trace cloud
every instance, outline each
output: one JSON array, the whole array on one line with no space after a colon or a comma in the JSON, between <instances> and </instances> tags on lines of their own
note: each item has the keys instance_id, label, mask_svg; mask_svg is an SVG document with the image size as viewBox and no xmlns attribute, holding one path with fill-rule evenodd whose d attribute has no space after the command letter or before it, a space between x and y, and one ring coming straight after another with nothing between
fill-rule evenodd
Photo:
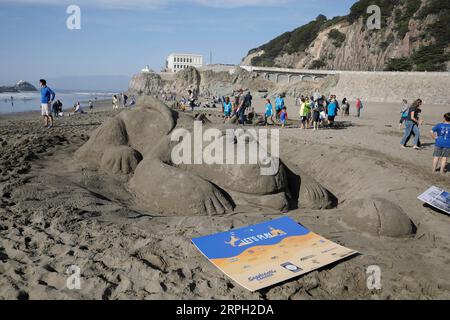
<instances>
[{"instance_id":1,"label":"cloud","mask_svg":"<svg viewBox=\"0 0 450 320\"><path fill-rule=\"evenodd\" d=\"M0 0L0 3L28 4L33 5L69 5L73 4L81 6L94 6L113 9L156 9L164 6L173 5L196 5L208 7L223 8L255 7L280 5L292 0Z\"/></svg>"}]
</instances>

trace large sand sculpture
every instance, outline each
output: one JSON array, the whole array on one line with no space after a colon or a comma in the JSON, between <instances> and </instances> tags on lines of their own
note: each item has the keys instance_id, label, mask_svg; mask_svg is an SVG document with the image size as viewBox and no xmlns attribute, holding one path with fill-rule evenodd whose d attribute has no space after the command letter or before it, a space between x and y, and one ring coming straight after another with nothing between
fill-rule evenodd
<instances>
[{"instance_id":1,"label":"large sand sculpture","mask_svg":"<svg viewBox=\"0 0 450 320\"><path fill-rule=\"evenodd\" d=\"M139 204L144 205L150 209L167 214L188 215L207 215L221 214L232 211L237 205L249 205L282 211L297 206L319 209L331 208L338 202L333 195L312 178L302 172L291 172L282 162L274 175L261 175L261 163L254 165L173 165L171 155L175 143L171 141L171 132L177 128L192 130L195 119L188 115L177 113L155 98L149 97L141 97L136 108L122 112L99 127L84 146L77 151L76 157L100 170L116 175L121 174L130 175L128 187L136 197Z\"/></svg>"}]
</instances>

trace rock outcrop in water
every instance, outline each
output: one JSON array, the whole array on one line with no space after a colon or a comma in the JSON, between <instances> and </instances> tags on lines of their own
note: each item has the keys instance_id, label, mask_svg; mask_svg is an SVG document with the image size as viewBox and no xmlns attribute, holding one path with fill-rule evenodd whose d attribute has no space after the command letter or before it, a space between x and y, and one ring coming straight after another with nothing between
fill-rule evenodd
<instances>
[{"instance_id":1,"label":"rock outcrop in water","mask_svg":"<svg viewBox=\"0 0 450 320\"><path fill-rule=\"evenodd\" d=\"M21 80L14 86L14 88L21 92L32 92L37 91L36 87L35 87L31 84L28 82Z\"/></svg>"},{"instance_id":2,"label":"rock outcrop in water","mask_svg":"<svg viewBox=\"0 0 450 320\"><path fill-rule=\"evenodd\" d=\"M12 86L0 86L0 93L9 93L28 92L33 92L37 91L36 87L25 81L21 80L16 85Z\"/></svg>"},{"instance_id":3,"label":"rock outcrop in water","mask_svg":"<svg viewBox=\"0 0 450 320\"><path fill-rule=\"evenodd\" d=\"M346 16L329 19L321 15L315 20L290 32L285 33L264 45L250 51L248 55L243 60L242 65L296 68L348 70L357 71L381 71L385 70L400 71L441 71L450 70L450 34L447 24L450 17L450 2L439 0L360 0L351 7L350 14ZM381 29L369 30L367 23L373 13L366 13L370 5L378 5L381 10Z\"/></svg>"}]
</instances>

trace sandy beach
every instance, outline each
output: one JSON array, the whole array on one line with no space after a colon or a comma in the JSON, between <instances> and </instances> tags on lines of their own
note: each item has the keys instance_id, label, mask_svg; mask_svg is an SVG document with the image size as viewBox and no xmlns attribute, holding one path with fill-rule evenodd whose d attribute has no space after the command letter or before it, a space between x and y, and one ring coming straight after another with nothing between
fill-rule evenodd
<instances>
[{"instance_id":1,"label":"sandy beach","mask_svg":"<svg viewBox=\"0 0 450 320\"><path fill-rule=\"evenodd\" d=\"M450 167L445 175L431 174L431 164L434 145L429 132L448 110L448 105L424 105L422 114L425 124L421 129L423 150L400 149L401 132L398 128L400 105L367 102L361 118L356 118L353 101L350 117L337 117L341 128L335 130L323 129L317 132L298 129L298 121L292 121L292 127L281 130L280 156L291 168L298 167L312 176L339 199L338 208L328 210L298 209L285 213L311 230L339 244L360 252L358 256L324 268L274 287L251 293L234 283L204 258L191 243L191 238L212 234L269 220L284 215L279 212L270 212L256 208L238 207L231 213L213 216L179 216L167 215L143 209L125 187L126 178L86 169L73 155L87 141L92 132L108 119L123 111L112 111L110 101L98 102L94 112L83 115L74 115L56 119L54 129L44 128L38 113L33 112L0 116L0 297L8 299L331 299L450 299L449 257L450 249L450 217L423 204L416 197L433 185L450 191ZM382 199L398 205L415 224L414 234L399 238L375 235L357 229L347 223L345 215L358 209L358 199ZM366 268L372 265L380 266L383 289L376 291L366 289ZM73 264L81 268L81 290L68 290L66 269ZM291 99L287 102L290 119L297 119L298 109ZM202 110L210 120L220 122L219 110ZM259 98L254 102L258 113L263 110L264 101Z\"/></svg>"}]
</instances>

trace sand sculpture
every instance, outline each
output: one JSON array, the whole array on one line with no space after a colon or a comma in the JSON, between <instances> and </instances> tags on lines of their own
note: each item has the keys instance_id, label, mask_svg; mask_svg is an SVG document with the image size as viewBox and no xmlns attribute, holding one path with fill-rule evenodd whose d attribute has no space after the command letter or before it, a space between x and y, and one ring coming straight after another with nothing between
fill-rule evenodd
<instances>
[{"instance_id":1,"label":"sand sculpture","mask_svg":"<svg viewBox=\"0 0 450 320\"><path fill-rule=\"evenodd\" d=\"M372 199L360 199L352 201L345 209L343 217L344 224L374 236L383 236L400 238L414 235L416 227L405 212L397 205L385 199L379 198L374 198Z\"/></svg>"},{"instance_id":2,"label":"sand sculpture","mask_svg":"<svg viewBox=\"0 0 450 320\"><path fill-rule=\"evenodd\" d=\"M261 164L253 165L174 165L171 160L171 152L174 144L171 140L171 132L176 128L192 129L195 120L192 116L175 112L154 97L143 97L138 100L136 108L122 112L99 127L92 135L89 141L76 152L76 157L95 168L113 174L122 174L130 176L128 187L139 203L155 211L180 215L214 215L232 211L238 205L249 205L283 211L296 205L318 209L332 208L337 202L336 197L309 176L301 172L292 173L282 162L275 174L267 176L260 175Z\"/></svg>"}]
</instances>

